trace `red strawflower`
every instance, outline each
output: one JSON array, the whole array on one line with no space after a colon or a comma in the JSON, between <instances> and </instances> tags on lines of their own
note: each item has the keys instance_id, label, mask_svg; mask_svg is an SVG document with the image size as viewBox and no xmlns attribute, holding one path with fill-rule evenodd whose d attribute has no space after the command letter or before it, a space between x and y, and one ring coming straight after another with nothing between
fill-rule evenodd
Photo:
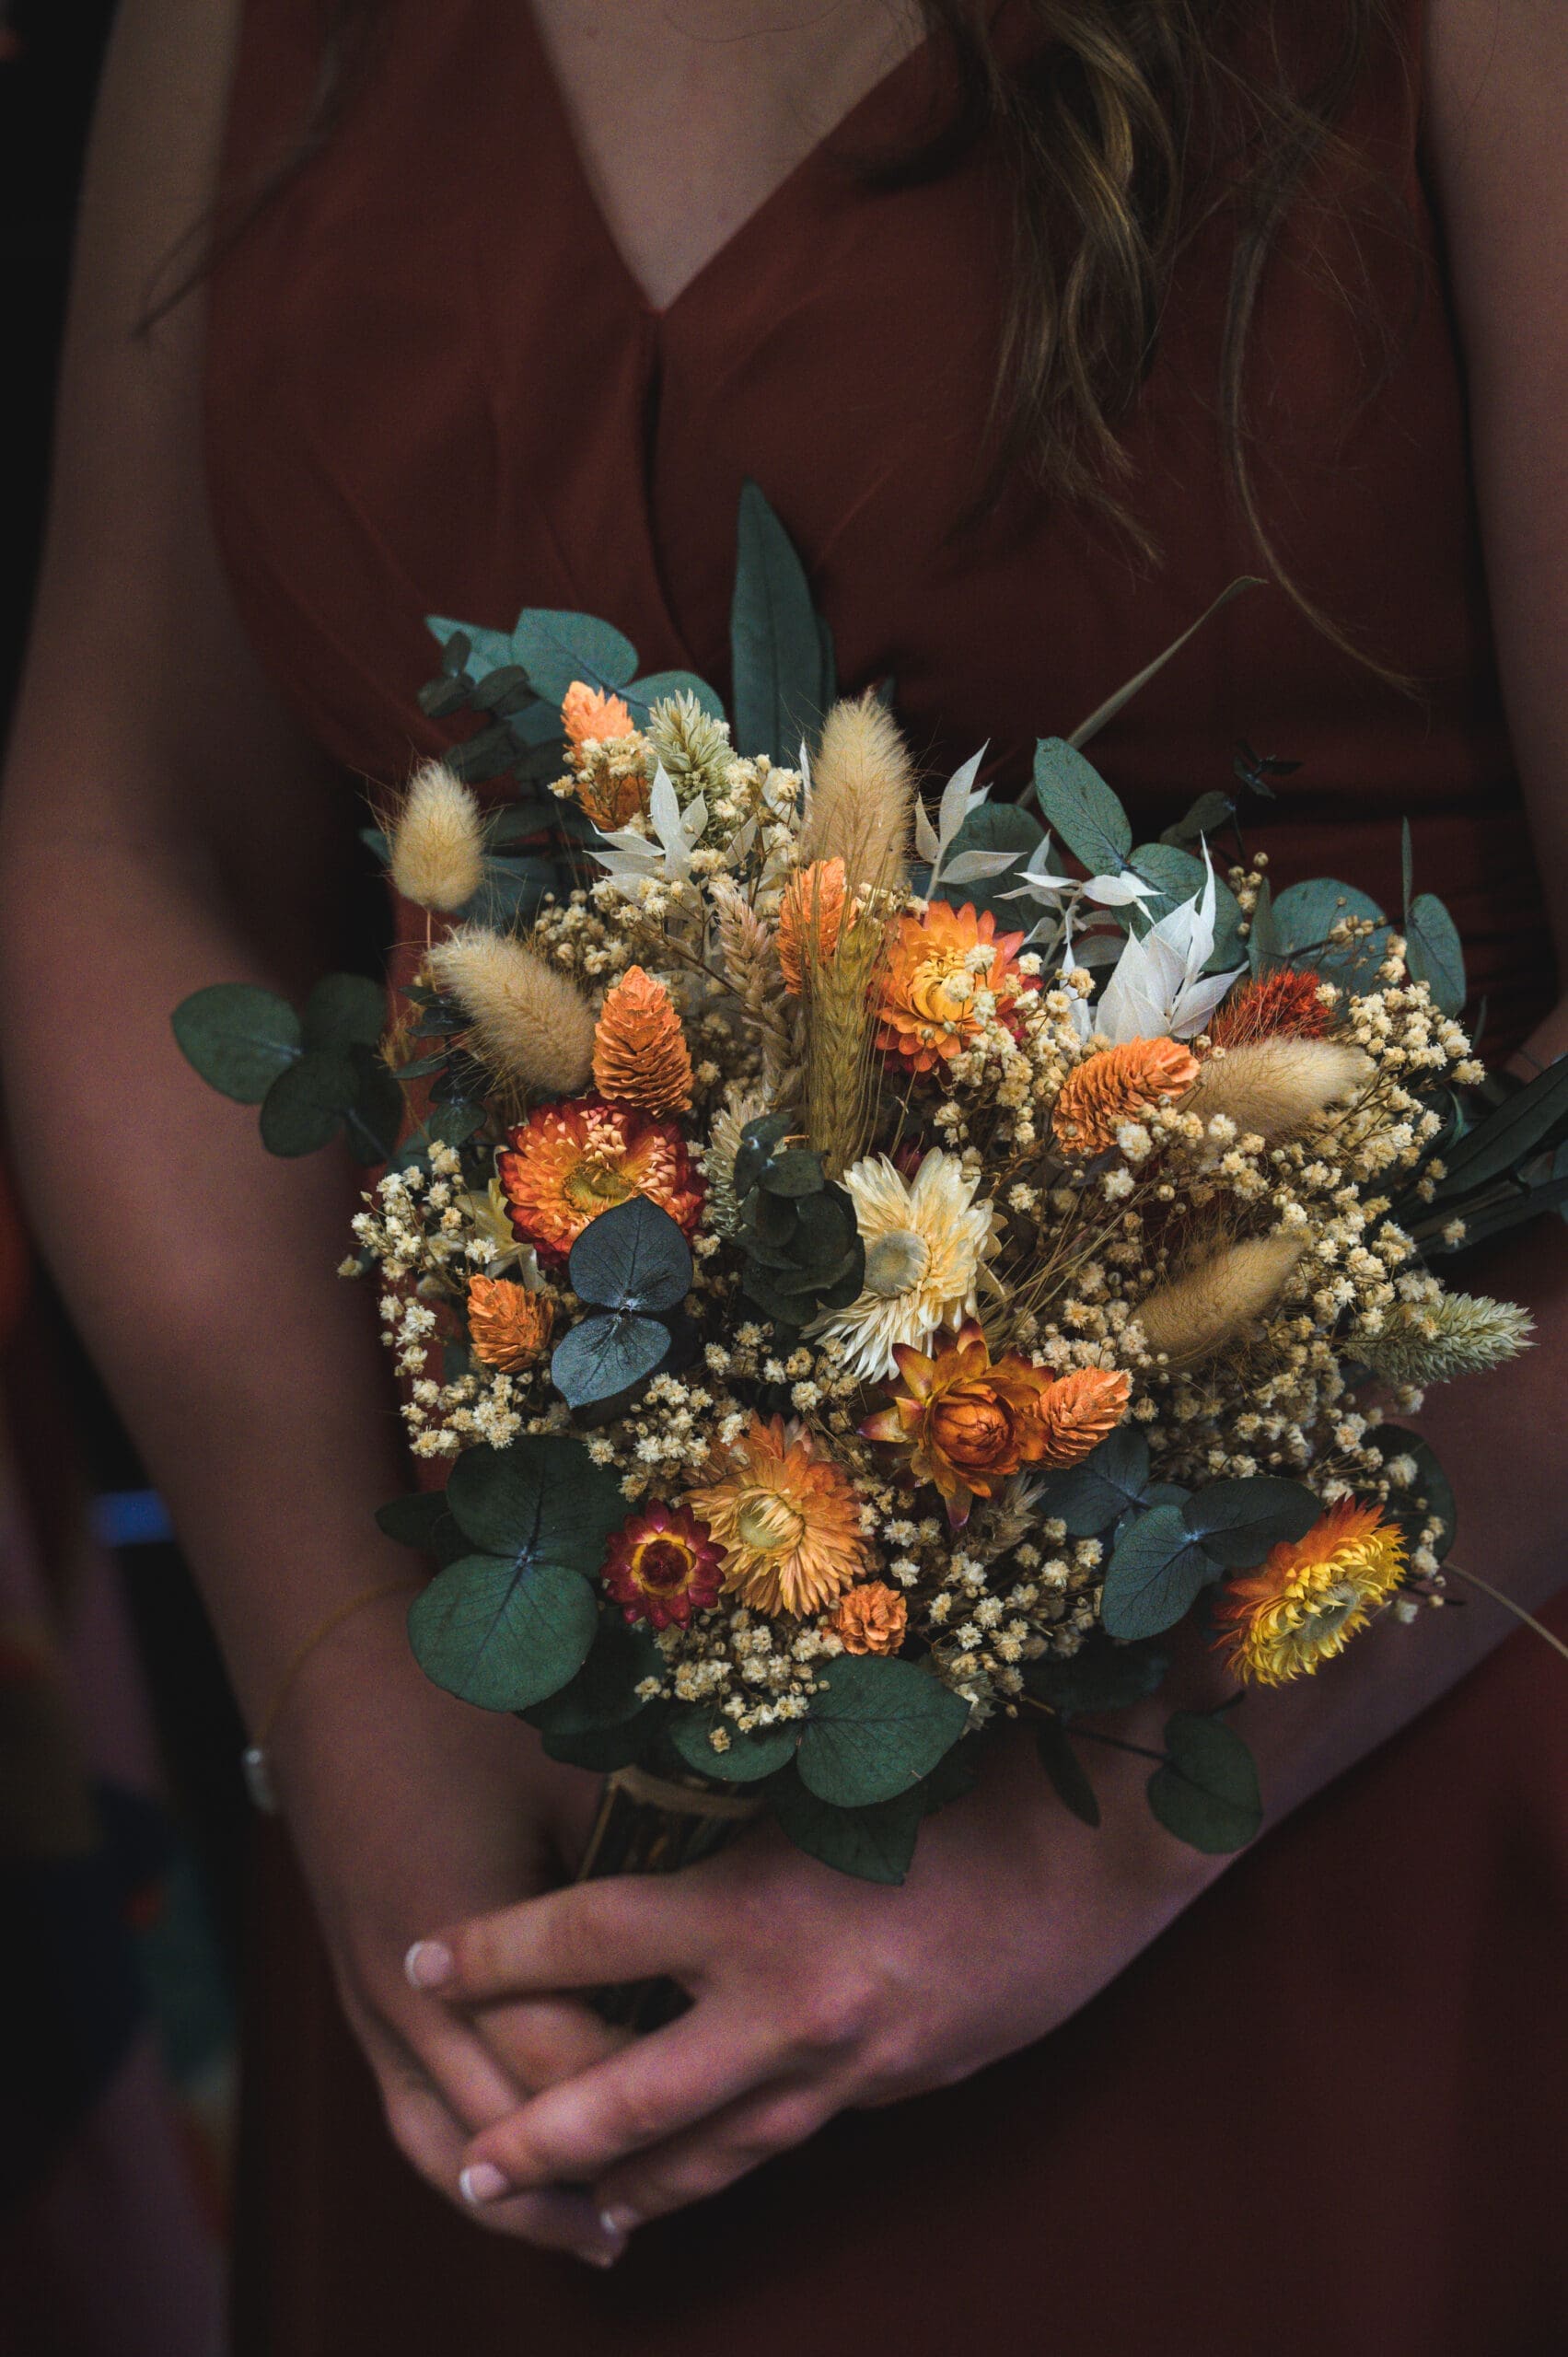
<instances>
[{"instance_id":1,"label":"red strawflower","mask_svg":"<svg viewBox=\"0 0 1568 2357\"><path fill-rule=\"evenodd\" d=\"M627 1622L646 1620L656 1631L675 1622L685 1626L694 1610L713 1606L721 1591L722 1560L704 1526L688 1511L656 1501L630 1518L610 1538L601 1574L607 1591L621 1605Z\"/></svg>"},{"instance_id":2,"label":"red strawflower","mask_svg":"<svg viewBox=\"0 0 1568 2357\"><path fill-rule=\"evenodd\" d=\"M1277 1036L1313 1039L1326 1038L1334 1026L1334 1010L1318 996L1323 978L1314 970L1286 968L1243 985L1230 995L1206 1028L1214 1045L1233 1048Z\"/></svg>"}]
</instances>

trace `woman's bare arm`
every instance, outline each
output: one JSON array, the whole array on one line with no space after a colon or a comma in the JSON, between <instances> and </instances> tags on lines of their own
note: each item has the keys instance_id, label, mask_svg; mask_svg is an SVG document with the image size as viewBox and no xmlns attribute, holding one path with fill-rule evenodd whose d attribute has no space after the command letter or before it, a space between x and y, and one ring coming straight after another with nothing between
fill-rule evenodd
<instances>
[{"instance_id":1,"label":"woman's bare arm","mask_svg":"<svg viewBox=\"0 0 1568 2357\"><path fill-rule=\"evenodd\" d=\"M339 1603L412 1567L375 1527L374 1507L404 1485L394 1408L367 1290L336 1282L355 1178L332 1154L281 1165L260 1149L253 1114L215 1097L181 1061L169 1012L194 987L252 979L297 993L333 960L354 800L271 695L233 615L207 528L201 457L199 293L142 339L134 331L161 261L205 211L213 190L237 6L226 0L125 0L114 36L91 150L62 391L53 500L41 588L0 820L0 985L14 1152L39 1236L172 1515L204 1589L251 1725L267 1712L297 1644ZM412 2159L450 2189L463 2131L603 2046L606 2033L576 2006L525 2007L454 2039L418 2007L400 1971L401 1951L432 1910L493 1904L540 1886L548 1805L570 1805L570 1771L553 1771L518 1723L468 1710L427 1683L412 1660L395 1598L338 1629L295 1680L273 1744L292 1831L312 1881L347 2009L378 2073L391 2124ZM563 2198L521 2207L507 2223L587 2250L599 2247L590 2214Z\"/></svg>"}]
</instances>

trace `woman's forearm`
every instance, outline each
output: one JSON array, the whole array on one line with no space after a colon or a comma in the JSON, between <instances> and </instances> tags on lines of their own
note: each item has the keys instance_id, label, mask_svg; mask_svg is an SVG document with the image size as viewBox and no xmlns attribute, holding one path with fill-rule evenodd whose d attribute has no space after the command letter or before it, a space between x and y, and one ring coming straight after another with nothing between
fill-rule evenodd
<instances>
[{"instance_id":1,"label":"woman's forearm","mask_svg":"<svg viewBox=\"0 0 1568 2357\"><path fill-rule=\"evenodd\" d=\"M276 980L197 883L183 848L155 834L91 843L23 844L9 862L4 927L5 996L10 1011L6 1089L15 1158L36 1230L82 1332L168 1506L208 1597L250 1724L265 1712L294 1646L340 1599L412 1565L374 1527L373 1508L406 1481L400 1467L395 1410L367 1289L336 1280L354 1192L349 1166L335 1153L282 1164L261 1149L253 1113L215 1097L181 1061L169 1030L169 1011L189 990L217 979Z\"/></svg>"}]
</instances>

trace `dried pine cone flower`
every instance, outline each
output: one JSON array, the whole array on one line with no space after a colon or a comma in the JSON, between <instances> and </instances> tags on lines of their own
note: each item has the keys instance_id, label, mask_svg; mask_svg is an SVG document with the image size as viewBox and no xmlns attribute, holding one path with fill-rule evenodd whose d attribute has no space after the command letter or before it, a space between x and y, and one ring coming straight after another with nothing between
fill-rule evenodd
<instances>
[{"instance_id":1,"label":"dried pine cone flower","mask_svg":"<svg viewBox=\"0 0 1568 2357\"><path fill-rule=\"evenodd\" d=\"M474 1276L469 1282L467 1295L469 1334L473 1354L485 1364L503 1373L518 1373L540 1357L549 1341L553 1317L552 1304L545 1297L510 1280Z\"/></svg>"},{"instance_id":2,"label":"dried pine cone flower","mask_svg":"<svg viewBox=\"0 0 1568 2357\"><path fill-rule=\"evenodd\" d=\"M845 903L845 866L840 858L814 862L793 876L782 897L777 922L776 950L786 986L792 995L802 996L808 985L812 966L830 958L837 946L842 924Z\"/></svg>"},{"instance_id":3,"label":"dried pine cone flower","mask_svg":"<svg viewBox=\"0 0 1568 2357\"><path fill-rule=\"evenodd\" d=\"M593 1057L594 1082L605 1098L660 1116L691 1109L694 1073L680 1020L665 982L634 965L627 969L607 995L596 1029Z\"/></svg>"},{"instance_id":4,"label":"dried pine cone flower","mask_svg":"<svg viewBox=\"0 0 1568 2357\"><path fill-rule=\"evenodd\" d=\"M904 1596L884 1582L869 1582L851 1587L842 1597L836 1611L826 1625L841 1641L846 1652L856 1655L897 1654L903 1642L909 1612Z\"/></svg>"},{"instance_id":5,"label":"dried pine cone flower","mask_svg":"<svg viewBox=\"0 0 1568 2357\"><path fill-rule=\"evenodd\" d=\"M1075 1156L1090 1156L1111 1150L1122 1125L1139 1120L1154 1105L1183 1096L1198 1078L1200 1067L1191 1052L1172 1038L1133 1040L1090 1055L1071 1073L1058 1095L1052 1112L1052 1127L1058 1148Z\"/></svg>"},{"instance_id":6,"label":"dried pine cone flower","mask_svg":"<svg viewBox=\"0 0 1568 2357\"><path fill-rule=\"evenodd\" d=\"M1130 1399L1131 1378L1125 1371L1092 1367L1076 1370L1060 1378L1040 1394L1036 1413L1045 1439L1041 1462L1055 1468L1067 1468L1083 1460L1121 1422Z\"/></svg>"}]
</instances>

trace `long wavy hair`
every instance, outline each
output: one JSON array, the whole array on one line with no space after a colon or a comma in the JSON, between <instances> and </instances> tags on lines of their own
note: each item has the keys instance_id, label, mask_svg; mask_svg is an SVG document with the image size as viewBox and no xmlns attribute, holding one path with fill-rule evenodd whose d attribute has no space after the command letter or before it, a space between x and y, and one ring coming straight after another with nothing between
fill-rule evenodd
<instances>
[{"instance_id":1,"label":"long wavy hair","mask_svg":"<svg viewBox=\"0 0 1568 2357\"><path fill-rule=\"evenodd\" d=\"M1140 517L1122 429L1157 354L1164 310L1179 255L1196 231L1223 209L1234 226L1218 390L1220 424L1234 488L1262 560L1312 623L1359 661L1369 661L1291 578L1272 543L1253 485L1245 392L1249 336L1270 258L1293 211L1314 203L1363 221L1399 219L1400 199L1346 131L1353 99L1378 60L1399 52L1390 0L1028 0L1040 36L1024 70L1007 71L995 51L984 0L914 0L929 38L949 62L950 105L912 152L854 159L862 179L886 188L937 178L986 137L997 142L1011 194L1015 261L997 352L988 469L975 503L979 514L1017 472L1108 518L1148 561L1158 555ZM202 255L151 308L152 318L176 303L287 183L343 131L396 0L327 0L319 76L298 134L249 189L228 192L208 226ZM1382 357L1369 367L1369 393L1397 349L1398 332L1377 307L1366 309Z\"/></svg>"}]
</instances>

